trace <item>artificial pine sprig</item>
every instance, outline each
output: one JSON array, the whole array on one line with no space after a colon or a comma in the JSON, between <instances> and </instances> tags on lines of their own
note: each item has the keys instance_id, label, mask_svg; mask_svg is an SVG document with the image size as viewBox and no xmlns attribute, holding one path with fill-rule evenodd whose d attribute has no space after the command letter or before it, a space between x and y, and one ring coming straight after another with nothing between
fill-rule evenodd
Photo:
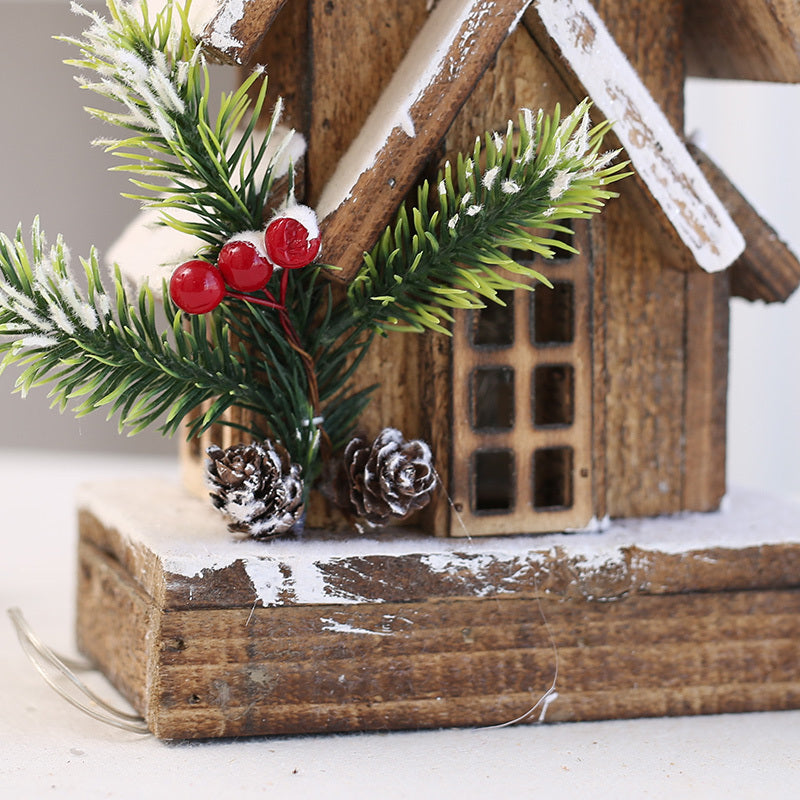
<instances>
[{"instance_id":1,"label":"artificial pine sprig","mask_svg":"<svg viewBox=\"0 0 800 800\"><path fill-rule=\"evenodd\" d=\"M189 320L165 296L162 323L149 286L142 287L134 307L118 274L111 296L103 287L95 250L82 262L89 287L85 295L79 292L69 270L69 252L60 239L49 251L36 221L28 249L19 229L14 240L0 234L0 336L9 338L0 342L0 372L12 363L26 366L16 384L23 394L36 385L51 384L52 403L62 408L77 399L76 416L105 408L110 418L117 414L120 426L134 433L163 419L160 427L165 434L174 433L188 416L196 415L189 425L191 436L214 424L233 404L263 415L268 430L250 430L253 435L276 435L300 464L308 463L314 431L296 431L292 421L310 413L304 390L302 368L287 354L276 350L275 344L258 354L231 342L230 329L221 315L192 316ZM199 404L213 401L205 414L195 415Z\"/></svg>"},{"instance_id":2,"label":"artificial pine sprig","mask_svg":"<svg viewBox=\"0 0 800 800\"><path fill-rule=\"evenodd\" d=\"M522 112L518 129L509 121L505 137L494 132L477 139L471 156L458 155L455 166L448 162L438 176L436 196L432 203L428 181L419 188L416 205L410 210L401 208L394 226L388 228L371 252L365 255L365 264L351 285L348 295L354 317L370 319L377 327L420 331L429 329L448 334L445 322L452 322L452 309L482 308L485 300L498 302L498 291L517 288L533 289L531 281L549 283L540 272L515 261L509 253L514 250L531 252L549 260L557 248L572 249L568 245L544 232L571 232L558 221L584 218L600 210L607 199L617 196L605 186L624 177L624 163L612 164L619 151L600 153L608 122L590 128L589 101L585 100L562 122L558 106L552 119L542 113Z\"/></svg>"},{"instance_id":3,"label":"artificial pine sprig","mask_svg":"<svg viewBox=\"0 0 800 800\"><path fill-rule=\"evenodd\" d=\"M445 164L433 192L427 182L420 187L415 207L404 208L366 258L345 297L335 295L321 265L279 269L262 289L251 293L234 291L209 314L184 314L164 290L162 319L147 285L132 303L117 273L111 294L104 289L95 252L82 262L89 288L82 294L69 275L69 253L60 240L48 251L36 222L29 251L21 236L0 239L0 369L14 363L25 367L16 385L22 391L49 383L54 403L62 408L76 400L78 416L102 408L133 433L156 423L169 435L186 422L190 437L217 423L239 427L223 415L233 405L255 412L246 432L281 444L303 472L306 493L320 472L323 458L344 448L373 388L355 388L354 378L375 334L393 330L446 332L454 310L479 308L505 290L548 281L537 271L514 261L509 253L521 249L549 259L557 248L571 249L551 234L568 230L563 221L595 214L614 193L606 187L623 176L624 164L610 164L616 153L600 154L606 123L591 129L586 101L564 120L524 111L518 125L477 140L473 152ZM86 88L122 104L124 112L89 109L99 119L132 132L130 137L102 142L108 150L122 159L140 193L129 196L162 210L162 222L204 241L201 267L213 270L222 246L239 233L262 229L263 210L275 191L273 172L287 139L276 150L272 145L281 105L274 110L263 136L255 131L264 110L266 80L259 69L223 99L214 119L209 113L210 80L202 52L188 31L188 7L169 0L152 21L144 0L138 6L107 0L111 21L72 5L93 22L81 40L68 40L80 48L82 57L72 62L97 77L80 79ZM293 176L290 168L286 204L294 201ZM247 93L259 79L263 81L255 101Z\"/></svg>"},{"instance_id":4,"label":"artificial pine sprig","mask_svg":"<svg viewBox=\"0 0 800 800\"><path fill-rule=\"evenodd\" d=\"M118 139L100 139L95 142L126 162L112 169L131 173L131 182L141 191L125 195L149 207L163 209L162 221L180 231L208 242L210 258L232 233L260 227L266 202L273 185L273 169L294 133L288 133L270 157L270 140L281 114L281 104L276 105L264 135L253 135L263 112L267 86L263 68L256 68L234 92L222 94L215 118L210 113L211 83L203 52L192 37L187 18L191 2L182 5L170 1L152 22L146 0L138 8L108 0L109 20L72 2L72 10L91 19L92 23L81 39L61 38L79 48L83 57L65 62L97 76L78 76L82 87L123 105L124 112L87 107L88 113L106 123L134 132L132 136ZM192 221L177 218L170 210L191 211ZM253 102L248 94L259 79L262 84Z\"/></svg>"}]
</instances>

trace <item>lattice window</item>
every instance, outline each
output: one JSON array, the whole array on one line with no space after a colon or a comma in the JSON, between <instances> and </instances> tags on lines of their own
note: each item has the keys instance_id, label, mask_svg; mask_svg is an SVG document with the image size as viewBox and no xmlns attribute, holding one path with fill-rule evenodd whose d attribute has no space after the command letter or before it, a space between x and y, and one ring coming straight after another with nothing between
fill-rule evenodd
<instances>
[{"instance_id":1,"label":"lattice window","mask_svg":"<svg viewBox=\"0 0 800 800\"><path fill-rule=\"evenodd\" d=\"M553 290L542 287L532 293L522 291L502 293L503 306L493 305L479 311L461 312L457 317L453 347L453 457L451 494L469 535L549 531L584 526L592 516L591 483L591 426L590 266L586 228L578 227L575 242L582 255L564 254L558 259L537 265L554 282ZM460 522L451 520L451 535L464 535Z\"/></svg>"}]
</instances>

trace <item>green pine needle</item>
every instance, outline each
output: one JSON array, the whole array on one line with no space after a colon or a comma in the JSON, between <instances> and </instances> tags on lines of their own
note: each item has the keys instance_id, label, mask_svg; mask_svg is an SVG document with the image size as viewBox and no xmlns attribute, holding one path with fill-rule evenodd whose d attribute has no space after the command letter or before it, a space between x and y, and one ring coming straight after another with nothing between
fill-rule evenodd
<instances>
[{"instance_id":1,"label":"green pine needle","mask_svg":"<svg viewBox=\"0 0 800 800\"><path fill-rule=\"evenodd\" d=\"M587 217L599 211L606 200L617 195L604 187L626 176L625 163L611 164L619 152L601 153L602 140L609 127L607 122L590 129L589 102L585 100L562 122L558 106L553 118L524 111L517 128L510 121L504 136L489 133L477 140L472 155L459 155L454 165L449 161L438 175L436 197L431 203L431 187L427 181L418 189L417 204L410 210L401 207L394 226L388 227L375 247L365 255L365 264L350 287L349 297L354 316L383 328L421 331L425 329L448 333L445 323L453 320L448 308L482 308L487 300L497 302L499 291L519 288L532 289L536 282L549 283L541 273L514 260L509 253L515 249L550 260L558 249L576 251L551 234L572 232L561 221Z\"/></svg>"}]
</instances>

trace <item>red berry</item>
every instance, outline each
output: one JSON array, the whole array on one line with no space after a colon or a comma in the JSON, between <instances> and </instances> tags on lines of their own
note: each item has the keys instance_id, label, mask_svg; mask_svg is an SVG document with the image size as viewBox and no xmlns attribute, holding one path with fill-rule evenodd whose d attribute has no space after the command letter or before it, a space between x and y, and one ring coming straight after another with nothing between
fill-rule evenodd
<instances>
[{"instance_id":1,"label":"red berry","mask_svg":"<svg viewBox=\"0 0 800 800\"><path fill-rule=\"evenodd\" d=\"M300 221L285 215L274 220L268 225L265 235L265 241L268 258L278 266L289 269L301 268L313 262L320 250L320 236L311 238L309 231Z\"/></svg>"},{"instance_id":2,"label":"red berry","mask_svg":"<svg viewBox=\"0 0 800 800\"><path fill-rule=\"evenodd\" d=\"M232 288L241 292L253 292L264 288L271 277L273 270L273 264L266 258L260 254L254 245L247 241L241 240L233 240L225 244L220 251L217 265L227 284Z\"/></svg>"},{"instance_id":3,"label":"red berry","mask_svg":"<svg viewBox=\"0 0 800 800\"><path fill-rule=\"evenodd\" d=\"M178 267L172 275L169 286L170 295L175 304L184 311L191 314L203 314L211 311L220 304L225 294L225 285L222 275L218 269L208 262L199 259L189 261Z\"/></svg>"}]
</instances>

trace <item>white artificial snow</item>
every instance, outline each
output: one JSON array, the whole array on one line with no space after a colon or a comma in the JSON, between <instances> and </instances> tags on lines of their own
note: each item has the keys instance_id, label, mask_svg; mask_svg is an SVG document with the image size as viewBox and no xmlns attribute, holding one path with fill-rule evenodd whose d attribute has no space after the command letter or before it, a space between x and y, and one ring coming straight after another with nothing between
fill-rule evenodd
<instances>
[{"instance_id":1,"label":"white artificial snow","mask_svg":"<svg viewBox=\"0 0 800 800\"><path fill-rule=\"evenodd\" d=\"M662 111L611 36L601 19L588 0L536 0L535 4L548 34L555 40L591 98L607 119L614 121L614 129L634 167L699 265L710 273L727 268L744 250L744 239Z\"/></svg>"},{"instance_id":2,"label":"white artificial snow","mask_svg":"<svg viewBox=\"0 0 800 800\"><path fill-rule=\"evenodd\" d=\"M283 217L288 217L297 221L307 230L307 241L318 238L320 234L316 212L308 206L300 204L290 204L279 211L277 215Z\"/></svg>"},{"instance_id":3,"label":"white artificial snow","mask_svg":"<svg viewBox=\"0 0 800 800\"><path fill-rule=\"evenodd\" d=\"M493 187L495 182L500 171L500 166L495 166L484 173L482 180L482 184L486 190L491 190Z\"/></svg>"},{"instance_id":4,"label":"white artificial snow","mask_svg":"<svg viewBox=\"0 0 800 800\"><path fill-rule=\"evenodd\" d=\"M246 242L254 247L259 255L266 257L264 237L264 231L250 230L252 231L243 231L236 234L229 239L227 243L234 242Z\"/></svg>"},{"instance_id":5,"label":"white artificial snow","mask_svg":"<svg viewBox=\"0 0 800 800\"><path fill-rule=\"evenodd\" d=\"M362 635L389 636L393 635L391 630L372 630L356 627L346 622L342 622L326 617L321 617L320 621L324 623L323 630L332 631L332 632Z\"/></svg>"},{"instance_id":6,"label":"white artificial snow","mask_svg":"<svg viewBox=\"0 0 800 800\"><path fill-rule=\"evenodd\" d=\"M218 16L213 21L213 25L205 31L206 41L213 47L224 52L241 48L244 44L233 35L233 29L244 17L245 4L252 0L227 0Z\"/></svg>"},{"instance_id":7,"label":"white artificial snow","mask_svg":"<svg viewBox=\"0 0 800 800\"><path fill-rule=\"evenodd\" d=\"M564 193L566 192L570 185L573 175L569 170L565 169L556 173L549 191L549 196L550 200L555 201L561 198Z\"/></svg>"},{"instance_id":8,"label":"white artificial snow","mask_svg":"<svg viewBox=\"0 0 800 800\"><path fill-rule=\"evenodd\" d=\"M412 111L439 74L450 80L457 76L468 61L471 52L474 34L483 19L495 9L495 0L440 0L412 44L404 59L376 104L360 132L338 164L331 178L322 193L317 208L321 220L325 218L351 197L353 188L361 175L372 168L393 131L398 129L411 139L416 135ZM458 58L450 55L455 41L459 41Z\"/></svg>"},{"instance_id":9,"label":"white artificial snow","mask_svg":"<svg viewBox=\"0 0 800 800\"><path fill-rule=\"evenodd\" d=\"M512 592L519 578L536 574L553 558L569 563L577 582L601 570L624 569L632 546L644 557L657 553L711 559L716 549L734 550L784 544L800 544L800 504L751 491L733 493L722 511L711 513L685 513L657 518L614 521L602 532L591 532L464 539L444 539L400 531L342 538L313 534L261 542L235 539L228 531L223 517L204 499L193 497L177 486L147 479L93 485L83 489L79 503L114 531L139 555L140 573L132 576L152 593L152 560L157 560L165 572L191 578L240 563L253 584L254 601L268 605L376 602L331 582L328 573L335 572L337 563L350 564L354 558L417 555L432 573L470 580L478 596ZM488 568L501 563L514 573L496 580Z\"/></svg>"},{"instance_id":10,"label":"white artificial snow","mask_svg":"<svg viewBox=\"0 0 800 800\"><path fill-rule=\"evenodd\" d=\"M24 348L39 349L48 349L56 346L59 342L55 339L40 335L23 337L20 341L20 346Z\"/></svg>"}]
</instances>

